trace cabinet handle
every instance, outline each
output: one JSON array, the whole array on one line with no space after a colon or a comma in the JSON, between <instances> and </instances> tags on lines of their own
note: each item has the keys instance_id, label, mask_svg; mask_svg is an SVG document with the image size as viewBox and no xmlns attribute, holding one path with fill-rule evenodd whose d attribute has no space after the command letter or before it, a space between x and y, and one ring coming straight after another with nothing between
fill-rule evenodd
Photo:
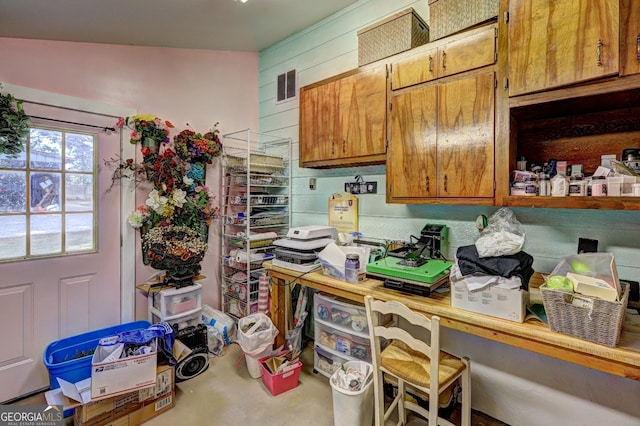
<instances>
[{"instance_id":1,"label":"cabinet handle","mask_svg":"<svg viewBox=\"0 0 640 426\"><path fill-rule=\"evenodd\" d=\"M444 175L444 192L447 192L448 191L447 186L447 179L448 181L447 175Z\"/></svg>"},{"instance_id":2,"label":"cabinet handle","mask_svg":"<svg viewBox=\"0 0 640 426\"><path fill-rule=\"evenodd\" d=\"M343 154L346 153L346 140L343 139L342 144L342 152Z\"/></svg>"},{"instance_id":3,"label":"cabinet handle","mask_svg":"<svg viewBox=\"0 0 640 426\"><path fill-rule=\"evenodd\" d=\"M597 50L597 63L596 61L597 66L602 66L602 48L603 44L601 39L598 39L597 44L596 42Z\"/></svg>"},{"instance_id":4,"label":"cabinet handle","mask_svg":"<svg viewBox=\"0 0 640 426\"><path fill-rule=\"evenodd\" d=\"M331 152L332 156L335 155L335 146L333 142L334 141L330 141L331 145Z\"/></svg>"},{"instance_id":5,"label":"cabinet handle","mask_svg":"<svg viewBox=\"0 0 640 426\"><path fill-rule=\"evenodd\" d=\"M425 187L426 192L429 192L429 178L428 176L424 179L426 179L426 189Z\"/></svg>"},{"instance_id":6,"label":"cabinet handle","mask_svg":"<svg viewBox=\"0 0 640 426\"><path fill-rule=\"evenodd\" d=\"M433 58L430 54L429 57L429 72L433 72ZM639 40L639 44L640 42L640 34L638 38ZM640 59L640 49L639 51L639 61Z\"/></svg>"},{"instance_id":7,"label":"cabinet handle","mask_svg":"<svg viewBox=\"0 0 640 426\"><path fill-rule=\"evenodd\" d=\"M638 34L637 37L637 47L636 45L637 53L637 60L640 64L640 34Z\"/></svg>"},{"instance_id":8,"label":"cabinet handle","mask_svg":"<svg viewBox=\"0 0 640 426\"><path fill-rule=\"evenodd\" d=\"M441 67L444 69L446 68L446 52L444 51L443 50L442 55Z\"/></svg>"}]
</instances>

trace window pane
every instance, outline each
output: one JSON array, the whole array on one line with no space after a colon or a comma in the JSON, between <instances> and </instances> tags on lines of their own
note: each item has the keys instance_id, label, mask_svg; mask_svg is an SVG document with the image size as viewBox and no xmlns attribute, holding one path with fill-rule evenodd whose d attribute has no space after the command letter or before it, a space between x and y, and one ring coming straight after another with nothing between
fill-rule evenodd
<instances>
[{"instance_id":1,"label":"window pane","mask_svg":"<svg viewBox=\"0 0 640 426\"><path fill-rule=\"evenodd\" d=\"M60 211L60 185L61 177L59 173L47 173L35 172L31 174L31 208L33 212L37 212Z\"/></svg>"},{"instance_id":2,"label":"window pane","mask_svg":"<svg viewBox=\"0 0 640 426\"><path fill-rule=\"evenodd\" d=\"M66 252L90 251L94 249L93 214L91 213L83 213L81 214L70 214L66 215Z\"/></svg>"},{"instance_id":3,"label":"window pane","mask_svg":"<svg viewBox=\"0 0 640 426\"><path fill-rule=\"evenodd\" d=\"M21 258L26 256L26 216L0 216L0 259L8 259Z\"/></svg>"},{"instance_id":4,"label":"window pane","mask_svg":"<svg viewBox=\"0 0 640 426\"><path fill-rule=\"evenodd\" d=\"M66 154L65 159L66 171L82 171L89 172L93 171L94 163L94 141L93 136L85 134L79 134L67 133L65 142Z\"/></svg>"},{"instance_id":5,"label":"window pane","mask_svg":"<svg viewBox=\"0 0 640 426\"><path fill-rule=\"evenodd\" d=\"M58 170L62 170L62 132L58 131L33 128L30 131L30 167L35 169Z\"/></svg>"},{"instance_id":6,"label":"window pane","mask_svg":"<svg viewBox=\"0 0 640 426\"><path fill-rule=\"evenodd\" d=\"M77 174L67 173L65 176L66 181L65 192L66 202L65 207L66 211L81 211L94 210L93 197L93 176L86 174Z\"/></svg>"},{"instance_id":7,"label":"window pane","mask_svg":"<svg viewBox=\"0 0 640 426\"><path fill-rule=\"evenodd\" d=\"M61 253L62 243L62 218L60 214L47 214L45 215L34 215L30 217L30 236L31 250L30 254L34 256Z\"/></svg>"},{"instance_id":8,"label":"window pane","mask_svg":"<svg viewBox=\"0 0 640 426\"><path fill-rule=\"evenodd\" d=\"M26 173L22 171L0 171L0 213L21 213L26 211Z\"/></svg>"},{"instance_id":9,"label":"window pane","mask_svg":"<svg viewBox=\"0 0 640 426\"><path fill-rule=\"evenodd\" d=\"M26 168L26 154L24 151L20 153L15 157L11 157L5 154L0 154L0 167L5 168Z\"/></svg>"}]
</instances>

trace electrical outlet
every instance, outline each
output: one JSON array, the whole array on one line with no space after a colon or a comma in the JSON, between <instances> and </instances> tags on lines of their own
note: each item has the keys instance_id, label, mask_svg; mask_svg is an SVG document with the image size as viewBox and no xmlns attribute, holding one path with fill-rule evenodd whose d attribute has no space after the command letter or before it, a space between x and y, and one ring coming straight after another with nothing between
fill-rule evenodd
<instances>
[{"instance_id":1,"label":"electrical outlet","mask_svg":"<svg viewBox=\"0 0 640 426\"><path fill-rule=\"evenodd\" d=\"M598 240L593 239L579 238L578 247L578 254L585 253L597 252L598 250Z\"/></svg>"},{"instance_id":2,"label":"electrical outlet","mask_svg":"<svg viewBox=\"0 0 640 426\"><path fill-rule=\"evenodd\" d=\"M377 194L377 182L346 182L344 186L344 191L354 194Z\"/></svg>"},{"instance_id":3,"label":"electrical outlet","mask_svg":"<svg viewBox=\"0 0 640 426\"><path fill-rule=\"evenodd\" d=\"M316 188L316 178L310 178L309 181L309 189L311 190L315 190Z\"/></svg>"}]
</instances>

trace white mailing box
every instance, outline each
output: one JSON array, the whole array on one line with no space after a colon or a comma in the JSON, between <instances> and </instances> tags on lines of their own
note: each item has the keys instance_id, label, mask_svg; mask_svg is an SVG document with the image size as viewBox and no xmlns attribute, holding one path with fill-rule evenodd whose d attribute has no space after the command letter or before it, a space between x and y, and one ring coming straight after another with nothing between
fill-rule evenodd
<instances>
[{"instance_id":1,"label":"white mailing box","mask_svg":"<svg viewBox=\"0 0 640 426\"><path fill-rule=\"evenodd\" d=\"M108 361L104 361L110 354L108 347L98 345L92 359L91 382L91 400L94 401L149 387L154 386L156 382L157 350L147 354L126 357Z\"/></svg>"},{"instance_id":2,"label":"white mailing box","mask_svg":"<svg viewBox=\"0 0 640 426\"><path fill-rule=\"evenodd\" d=\"M522 289L509 289L503 288L493 285L477 291L470 292L464 282L455 282L451 281L451 306L457 308L517 322L523 322L526 315L526 307L528 292Z\"/></svg>"}]
</instances>

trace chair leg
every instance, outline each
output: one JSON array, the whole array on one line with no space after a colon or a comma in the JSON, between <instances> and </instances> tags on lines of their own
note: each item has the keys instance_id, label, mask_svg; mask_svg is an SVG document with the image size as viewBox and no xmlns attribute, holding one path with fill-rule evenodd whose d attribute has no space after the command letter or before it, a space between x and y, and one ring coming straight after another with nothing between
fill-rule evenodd
<instances>
[{"instance_id":1,"label":"chair leg","mask_svg":"<svg viewBox=\"0 0 640 426\"><path fill-rule=\"evenodd\" d=\"M384 426L385 422L384 418L385 416L384 393L383 380L383 376L382 372L378 371L374 380L374 392L375 402L374 406L375 424L377 426Z\"/></svg>"},{"instance_id":2,"label":"chair leg","mask_svg":"<svg viewBox=\"0 0 640 426\"><path fill-rule=\"evenodd\" d=\"M471 381L470 362L469 358L465 357L461 359L465 365L465 371L462 376L462 391L461 414L461 422L462 426L471 426Z\"/></svg>"},{"instance_id":3,"label":"chair leg","mask_svg":"<svg viewBox=\"0 0 640 426\"><path fill-rule=\"evenodd\" d=\"M398 412L399 424L403 424L402 425L406 424L406 415L405 400L406 398L405 385L404 381L398 378L398 393L399 397L398 406Z\"/></svg>"}]
</instances>

